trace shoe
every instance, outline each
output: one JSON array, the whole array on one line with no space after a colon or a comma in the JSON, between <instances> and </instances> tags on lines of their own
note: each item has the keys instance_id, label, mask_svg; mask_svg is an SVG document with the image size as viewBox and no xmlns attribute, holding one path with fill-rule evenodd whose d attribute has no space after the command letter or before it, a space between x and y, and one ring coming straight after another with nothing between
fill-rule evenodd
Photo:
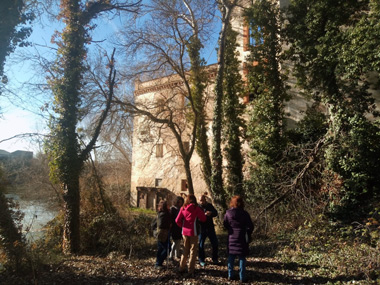
<instances>
[{"instance_id":1,"label":"shoe","mask_svg":"<svg viewBox=\"0 0 380 285\"><path fill-rule=\"evenodd\" d=\"M228 277L228 281L232 281L236 280L236 278L229 276Z\"/></svg>"},{"instance_id":2,"label":"shoe","mask_svg":"<svg viewBox=\"0 0 380 285\"><path fill-rule=\"evenodd\" d=\"M184 277L187 278L194 278L195 276L194 272L189 273L191 272L189 272L185 274Z\"/></svg>"},{"instance_id":3,"label":"shoe","mask_svg":"<svg viewBox=\"0 0 380 285\"><path fill-rule=\"evenodd\" d=\"M161 265L155 265L155 269L159 270L163 270L165 268Z\"/></svg>"},{"instance_id":4,"label":"shoe","mask_svg":"<svg viewBox=\"0 0 380 285\"><path fill-rule=\"evenodd\" d=\"M202 262L199 263L201 267L205 267L206 263L202 261Z\"/></svg>"},{"instance_id":5,"label":"shoe","mask_svg":"<svg viewBox=\"0 0 380 285\"><path fill-rule=\"evenodd\" d=\"M222 264L218 261L213 261L213 265L220 265Z\"/></svg>"}]
</instances>

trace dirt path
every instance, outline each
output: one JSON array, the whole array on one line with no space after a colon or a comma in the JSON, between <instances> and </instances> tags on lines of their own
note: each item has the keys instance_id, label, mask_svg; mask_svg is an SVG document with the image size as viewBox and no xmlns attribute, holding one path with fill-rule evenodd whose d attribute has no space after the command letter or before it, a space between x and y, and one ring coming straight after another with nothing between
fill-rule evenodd
<instances>
[{"instance_id":1,"label":"dirt path","mask_svg":"<svg viewBox=\"0 0 380 285\"><path fill-rule=\"evenodd\" d=\"M48 266L33 276L15 277L0 278L0 284L238 284L238 281L228 282L225 250L222 245L221 251L220 265L207 264L203 270L197 264L195 278L186 278L178 273L178 264L172 263L162 271L158 271L154 268L155 258L155 248L150 248L144 253L145 257L129 259L124 255L111 254L107 257L82 256L70 257L58 265ZM317 266L295 263L284 263L277 260L273 254L276 248L273 244L258 244L252 246L252 256L247 259L247 270L248 284L371 284L363 280L363 276L339 276L331 278L329 268L321 268ZM210 256L210 248L206 252L206 256Z\"/></svg>"},{"instance_id":2,"label":"dirt path","mask_svg":"<svg viewBox=\"0 0 380 285\"><path fill-rule=\"evenodd\" d=\"M87 256L81 256L68 259L57 267L44 272L38 276L38 284L228 284L227 273L226 258L221 259L221 265L207 265L204 270L197 265L196 270L195 278L185 278L177 272L178 266L171 264L162 271L158 271L153 267L155 259L151 258L136 260L129 260L124 257L102 258ZM350 284L349 280L355 280L353 284L369 284L358 280L361 278L350 276L341 276L337 278L331 279L322 275L317 275L321 268L293 263L282 263L277 261L273 258L258 258L252 257L247 259L247 276L250 284L322 284L331 283ZM239 284L237 280L229 284Z\"/></svg>"}]
</instances>

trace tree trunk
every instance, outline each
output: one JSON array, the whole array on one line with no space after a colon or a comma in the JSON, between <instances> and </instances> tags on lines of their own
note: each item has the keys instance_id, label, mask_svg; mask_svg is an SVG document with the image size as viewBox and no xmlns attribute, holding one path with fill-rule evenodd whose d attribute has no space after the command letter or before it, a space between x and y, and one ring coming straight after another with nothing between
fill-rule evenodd
<instances>
[{"instance_id":1,"label":"tree trunk","mask_svg":"<svg viewBox=\"0 0 380 285\"><path fill-rule=\"evenodd\" d=\"M13 219L12 214L8 206L7 200L3 193L2 193L0 188L0 231L1 243L2 244L8 259L16 271L18 270L21 264L22 259L25 254L25 245L22 239L21 233L15 224Z\"/></svg>"},{"instance_id":2,"label":"tree trunk","mask_svg":"<svg viewBox=\"0 0 380 285\"><path fill-rule=\"evenodd\" d=\"M63 251L65 254L74 253L78 253L80 249L80 200L79 179L79 175L73 178L68 184L64 184L64 204L65 218L64 222L63 243Z\"/></svg>"},{"instance_id":3,"label":"tree trunk","mask_svg":"<svg viewBox=\"0 0 380 285\"><path fill-rule=\"evenodd\" d=\"M190 166L190 161L188 160L186 161L184 166L186 174L188 188L189 194L193 194L194 196L194 189L192 177Z\"/></svg>"},{"instance_id":4,"label":"tree trunk","mask_svg":"<svg viewBox=\"0 0 380 285\"><path fill-rule=\"evenodd\" d=\"M61 10L60 15L65 23L65 27L62 33L58 51L57 74L51 82L55 99L54 103L57 118L51 122L52 135L49 144L50 157L52 161L52 169L57 179L63 187L64 197L65 218L63 240L63 252L68 253L78 253L80 249L80 193L79 178L85 161L97 141L103 123L110 109L115 83L114 50L108 66L110 71L107 82L107 92L102 85L99 89L107 99L106 107L102 112L91 139L85 148L81 151L78 135L76 131L80 116L82 99L81 95L83 75L85 68L83 62L87 56L86 43L88 43L87 30L89 22L96 17L99 13L116 9L135 12L135 7L139 5L139 0L135 3L113 4L109 1L88 1L88 5L82 6L82 1L76 0L61 0Z\"/></svg>"},{"instance_id":5,"label":"tree trunk","mask_svg":"<svg viewBox=\"0 0 380 285\"><path fill-rule=\"evenodd\" d=\"M57 166L59 174L59 179L63 189L65 217L63 239L63 253L79 253L80 237L80 222L79 218L80 200L79 179L81 168L83 164L80 160L79 155L80 148L76 131L78 120L79 107L81 103L80 92L82 86L81 79L84 68L82 62L86 52L84 48L85 42L85 30L80 21L81 10L78 0L71 0L67 1L62 1L62 10L61 14L66 18L66 25L62 34L62 46L60 49L62 56L61 63L63 71L62 78L57 81L55 92L59 115L56 128Z\"/></svg>"},{"instance_id":6,"label":"tree trunk","mask_svg":"<svg viewBox=\"0 0 380 285\"><path fill-rule=\"evenodd\" d=\"M223 184L223 170L222 168L223 158L221 150L221 139L222 117L223 87L224 69L225 47L226 37L232 11L232 10L236 5L236 0L231 3L227 1L221 1L222 22L222 26L219 38L218 63L218 69L216 77L214 112L212 128L213 134L212 163L211 190L214 199L214 203L221 209L227 209L225 194Z\"/></svg>"}]
</instances>

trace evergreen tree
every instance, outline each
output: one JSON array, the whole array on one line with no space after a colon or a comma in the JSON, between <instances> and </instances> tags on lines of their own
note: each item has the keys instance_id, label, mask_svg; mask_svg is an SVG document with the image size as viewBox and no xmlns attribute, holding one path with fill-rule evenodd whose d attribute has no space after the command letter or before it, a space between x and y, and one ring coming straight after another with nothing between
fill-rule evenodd
<instances>
[{"instance_id":1,"label":"evergreen tree","mask_svg":"<svg viewBox=\"0 0 380 285\"><path fill-rule=\"evenodd\" d=\"M25 240L22 235L21 218L22 220L23 214L17 209L17 205L10 200L5 197L5 184L5 176L3 172L2 167L0 167L0 238L0 248L4 253L7 262L6 266L13 267L14 270L19 270L23 259L26 258L26 249Z\"/></svg>"},{"instance_id":2,"label":"evergreen tree","mask_svg":"<svg viewBox=\"0 0 380 285\"><path fill-rule=\"evenodd\" d=\"M25 5L25 1L21 0L3 0L0 7L0 79L3 83L7 83L7 78L3 75L5 61L7 56L14 51L17 46L23 46L27 44L24 40L29 36L32 31L33 30L29 27L24 26L28 23L33 20L33 14L24 12ZM0 93L1 95L1 88Z\"/></svg>"},{"instance_id":3,"label":"evergreen tree","mask_svg":"<svg viewBox=\"0 0 380 285\"><path fill-rule=\"evenodd\" d=\"M194 102L194 114L196 121L195 123L196 127L196 150L202 162L202 168L203 176L207 186L210 187L211 167L210 153L208 143L206 118L205 109L205 91L207 79L205 68L204 69L205 64L204 60L200 58L200 49L203 47L198 37L198 31L191 38L187 46L191 64L190 72L191 76L190 80L193 100Z\"/></svg>"},{"instance_id":4,"label":"evergreen tree","mask_svg":"<svg viewBox=\"0 0 380 285\"><path fill-rule=\"evenodd\" d=\"M222 139L221 140L223 115L223 94L224 96L223 85L226 65L224 61L227 38L227 33L230 22L233 9L237 6L238 0L217 0L222 17L222 26L218 41L219 48L217 56L218 60L218 66L215 83L215 95L212 126L213 137L212 156L212 170L210 182L211 182L211 191L215 203L219 208L224 209L227 207L226 202L226 198L223 180L223 157L221 145Z\"/></svg>"},{"instance_id":5,"label":"evergreen tree","mask_svg":"<svg viewBox=\"0 0 380 285\"><path fill-rule=\"evenodd\" d=\"M250 146L251 150L250 159L256 164L251 170L251 178L250 183L255 192L256 199L259 195L264 199L270 197L271 200L276 195L275 190L275 185L279 179L276 172L276 164L281 158L286 142L284 135L284 103L288 98L284 84L284 76L280 71L280 54L282 50L279 39L280 31L278 6L270 1L261 0L255 2L252 6L246 13L246 19L249 25L251 38L249 63L248 86L250 97L253 98L249 108L249 113L250 117L247 129L247 134L250 140Z\"/></svg>"},{"instance_id":6,"label":"evergreen tree","mask_svg":"<svg viewBox=\"0 0 380 285\"><path fill-rule=\"evenodd\" d=\"M222 128L224 147L224 153L227 164L226 169L226 191L228 196L239 195L243 195L243 168L244 160L241 151L241 131L243 124L241 116L243 111L242 106L239 102L239 98L243 92L242 78L239 72L239 62L237 58L238 55L236 49L238 45L236 41L237 34L229 25L227 35L225 57L225 63L226 67L225 71L224 84L223 110L224 114L223 119L223 130Z\"/></svg>"},{"instance_id":7,"label":"evergreen tree","mask_svg":"<svg viewBox=\"0 0 380 285\"><path fill-rule=\"evenodd\" d=\"M25 40L31 33L31 28L24 26L33 19L33 14L24 12L25 3L21 0L16 1L10 0L6 0L1 2L0 11L0 83L7 83L7 78L4 74L4 67L6 59L15 49L18 46L22 46L26 45ZM18 211L11 210L9 200L4 196L5 188L4 174L0 166L0 244L5 254L10 262L9 263L13 265L15 270L18 271L22 260L25 256L25 244L22 236L21 229L15 222L15 218L19 215ZM0 96L2 92L1 85L0 86Z\"/></svg>"}]
</instances>

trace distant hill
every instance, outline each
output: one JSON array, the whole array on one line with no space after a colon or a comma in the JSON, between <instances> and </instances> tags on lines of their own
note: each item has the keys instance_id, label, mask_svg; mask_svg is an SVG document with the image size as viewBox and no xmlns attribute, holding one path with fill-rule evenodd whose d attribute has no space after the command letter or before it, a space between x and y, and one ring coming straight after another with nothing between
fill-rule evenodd
<instances>
[{"instance_id":1,"label":"distant hill","mask_svg":"<svg viewBox=\"0 0 380 285\"><path fill-rule=\"evenodd\" d=\"M9 155L10 153L4 150L1 150L0 148L0 155Z\"/></svg>"},{"instance_id":2,"label":"distant hill","mask_svg":"<svg viewBox=\"0 0 380 285\"><path fill-rule=\"evenodd\" d=\"M17 150L13 152L10 153L10 152L3 150L0 149L0 159L32 159L33 157L33 152L29 151Z\"/></svg>"}]
</instances>

